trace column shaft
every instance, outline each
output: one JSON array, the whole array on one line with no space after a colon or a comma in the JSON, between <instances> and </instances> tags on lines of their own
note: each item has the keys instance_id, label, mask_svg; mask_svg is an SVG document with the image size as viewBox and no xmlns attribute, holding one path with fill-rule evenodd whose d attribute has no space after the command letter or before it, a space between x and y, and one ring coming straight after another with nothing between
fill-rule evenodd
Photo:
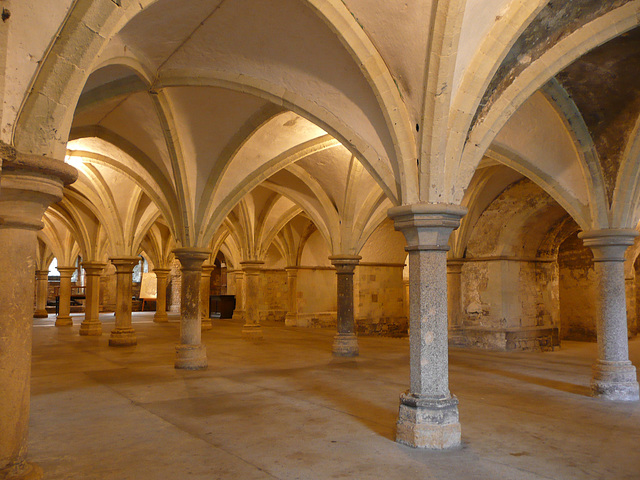
<instances>
[{"instance_id":1,"label":"column shaft","mask_svg":"<svg viewBox=\"0 0 640 480\"><path fill-rule=\"evenodd\" d=\"M202 332L203 331L211 330L213 325L210 316L209 300L211 288L210 284L212 272L216 267L212 265L203 265L202 269L201 284L200 303L201 325Z\"/></svg>"},{"instance_id":2,"label":"column shaft","mask_svg":"<svg viewBox=\"0 0 640 480\"><path fill-rule=\"evenodd\" d=\"M153 321L159 323L168 322L168 318L166 310L167 299L166 295L167 291L167 279L171 269L165 269L157 268L152 271L156 274L157 284L156 310Z\"/></svg>"},{"instance_id":3,"label":"column shaft","mask_svg":"<svg viewBox=\"0 0 640 480\"><path fill-rule=\"evenodd\" d=\"M99 305L100 283L101 274L106 266L106 263L94 262L83 262L83 268L85 271L85 316L80 328L79 334L85 336L98 336L102 335L102 325L99 319Z\"/></svg>"},{"instance_id":4,"label":"column shaft","mask_svg":"<svg viewBox=\"0 0 640 480\"><path fill-rule=\"evenodd\" d=\"M36 273L36 309L34 313L34 318L47 318L48 314L46 308L48 292L48 270L37 270Z\"/></svg>"},{"instance_id":5,"label":"column shaft","mask_svg":"<svg viewBox=\"0 0 640 480\"><path fill-rule=\"evenodd\" d=\"M176 347L177 354L174 368L181 369L205 369L207 365L206 347L201 342L200 296L202 264L210 255L209 251L191 248L180 248L173 251L182 264L181 305L180 343Z\"/></svg>"},{"instance_id":6,"label":"column shaft","mask_svg":"<svg viewBox=\"0 0 640 480\"><path fill-rule=\"evenodd\" d=\"M234 311L232 317L233 320L242 321L244 320L245 312L244 313L245 297L245 272L242 270L236 270L235 273L235 284L236 282L235 301L236 301Z\"/></svg>"},{"instance_id":7,"label":"column shaft","mask_svg":"<svg viewBox=\"0 0 640 480\"><path fill-rule=\"evenodd\" d=\"M58 266L57 268L60 274L60 283L58 297L59 295L59 305L58 314L56 319L55 326L72 326L73 324L70 314L71 281L71 277L76 270L76 267L68 267Z\"/></svg>"},{"instance_id":8,"label":"column shaft","mask_svg":"<svg viewBox=\"0 0 640 480\"><path fill-rule=\"evenodd\" d=\"M285 326L297 326L297 269L293 267L286 268L288 289L288 310L285 316Z\"/></svg>"},{"instance_id":9,"label":"column shaft","mask_svg":"<svg viewBox=\"0 0 640 480\"><path fill-rule=\"evenodd\" d=\"M449 260L447 264L448 305L448 312L449 330L454 331L460 329L462 326L462 294L461 275L463 262Z\"/></svg>"},{"instance_id":10,"label":"column shaft","mask_svg":"<svg viewBox=\"0 0 640 480\"><path fill-rule=\"evenodd\" d=\"M355 267L357 266L361 257L350 255L329 256L329 258L336 269L337 279L337 334L334 338L332 352L334 356L345 357L352 357L359 355L359 348L356 334L355 333L354 304L353 283Z\"/></svg>"},{"instance_id":11,"label":"column shaft","mask_svg":"<svg viewBox=\"0 0 640 480\"><path fill-rule=\"evenodd\" d=\"M116 300L115 327L110 334L109 343L110 346L129 346L137 344L137 339L132 324L132 273L133 269L140 261L140 257L121 257L109 259L116 268Z\"/></svg>"},{"instance_id":12,"label":"column shaft","mask_svg":"<svg viewBox=\"0 0 640 480\"><path fill-rule=\"evenodd\" d=\"M613 400L632 401L639 399L639 388L636 375L636 370L629 360L628 351L627 323L624 270L624 253L638 234L635 230L608 229L583 232L579 235L585 245L591 248L594 255L594 267L597 283L596 316L598 351L598 357L593 369L591 387L594 395Z\"/></svg>"},{"instance_id":13,"label":"column shaft","mask_svg":"<svg viewBox=\"0 0 640 480\"><path fill-rule=\"evenodd\" d=\"M244 339L259 340L263 338L263 333L259 319L260 277L262 266L264 262L255 260L241 262L245 280L244 299L243 297L245 323L244 323L241 334Z\"/></svg>"},{"instance_id":14,"label":"column shaft","mask_svg":"<svg viewBox=\"0 0 640 480\"><path fill-rule=\"evenodd\" d=\"M20 154L7 147L2 153L13 152L10 158L3 158L0 180L0 270L0 391L0 479L42 479L42 469L26 462L28 437L33 310L35 275L36 231L42 228L42 216L49 205L62 199L63 186L74 181L77 176L76 170L60 161L40 156Z\"/></svg>"},{"instance_id":15,"label":"column shaft","mask_svg":"<svg viewBox=\"0 0 640 480\"><path fill-rule=\"evenodd\" d=\"M395 222L395 230L401 230L407 240L409 256L410 308L410 389L401 396L396 441L415 447L440 449L460 446L461 432L458 414L458 400L449 392L448 371L448 325L447 312L448 306L446 257L448 249L448 240L452 231L459 226L460 220L467 210L460 206L440 204L416 204L392 208L388 213Z\"/></svg>"}]
</instances>

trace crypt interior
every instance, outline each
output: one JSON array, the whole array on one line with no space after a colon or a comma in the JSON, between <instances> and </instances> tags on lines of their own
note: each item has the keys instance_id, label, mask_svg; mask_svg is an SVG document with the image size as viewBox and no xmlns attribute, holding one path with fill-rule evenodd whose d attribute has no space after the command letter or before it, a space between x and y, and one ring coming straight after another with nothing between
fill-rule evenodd
<instances>
[{"instance_id":1,"label":"crypt interior","mask_svg":"<svg viewBox=\"0 0 640 480\"><path fill-rule=\"evenodd\" d=\"M419 478L483 479L638 478L640 331L640 0L554 2L542 0L61 0L0 0L0 122L0 479L81 478L368 479Z\"/></svg>"}]
</instances>

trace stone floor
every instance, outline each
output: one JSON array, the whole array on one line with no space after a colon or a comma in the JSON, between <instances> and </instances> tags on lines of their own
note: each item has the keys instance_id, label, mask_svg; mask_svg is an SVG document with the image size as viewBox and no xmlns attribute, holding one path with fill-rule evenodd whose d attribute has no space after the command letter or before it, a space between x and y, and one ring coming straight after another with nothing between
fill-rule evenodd
<instances>
[{"instance_id":1,"label":"stone floor","mask_svg":"<svg viewBox=\"0 0 640 480\"><path fill-rule=\"evenodd\" d=\"M30 459L44 468L46 479L321 479L640 479L640 403L614 404L588 397L589 368L595 355L595 344L567 342L556 352L506 354L452 349L450 356L451 389L460 399L463 446L457 451L435 452L410 449L393 442L399 392L408 387L408 340L389 338L360 338L360 357L353 361L335 361L330 354L333 331L298 329L267 323L264 341L256 344L240 340L240 324L216 319L213 330L203 333L209 356L209 370L198 372L174 370L174 349L179 327L176 318L164 325L152 323L152 314L133 314L139 342L137 347L108 348L108 333L97 339L77 335L82 315L74 316L74 328L53 328L54 316L34 322ZM640 365L640 340L630 342L633 363ZM106 333L112 329L113 315L102 315Z\"/></svg>"}]
</instances>

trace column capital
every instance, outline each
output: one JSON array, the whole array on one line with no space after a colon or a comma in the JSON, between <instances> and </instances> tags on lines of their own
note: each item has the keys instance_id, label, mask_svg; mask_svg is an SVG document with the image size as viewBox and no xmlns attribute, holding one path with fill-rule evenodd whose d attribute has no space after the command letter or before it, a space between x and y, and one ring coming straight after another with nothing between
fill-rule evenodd
<instances>
[{"instance_id":1,"label":"column capital","mask_svg":"<svg viewBox=\"0 0 640 480\"><path fill-rule=\"evenodd\" d=\"M254 273L258 273L263 267L265 262L260 260L255 260L246 260L239 262L242 267L242 271L248 274Z\"/></svg>"},{"instance_id":2,"label":"column capital","mask_svg":"<svg viewBox=\"0 0 640 480\"><path fill-rule=\"evenodd\" d=\"M160 277L164 276L164 277L168 276L171 271L171 269L167 268L155 268L151 271L156 274L156 277Z\"/></svg>"},{"instance_id":3,"label":"column capital","mask_svg":"<svg viewBox=\"0 0 640 480\"><path fill-rule=\"evenodd\" d=\"M36 270L35 275L36 273L36 277L45 279L45 275L48 279L49 271L50 270Z\"/></svg>"},{"instance_id":4,"label":"column capital","mask_svg":"<svg viewBox=\"0 0 640 480\"><path fill-rule=\"evenodd\" d=\"M116 273L131 273L133 269L140 261L140 256L124 256L122 257L113 257L109 259L116 268Z\"/></svg>"},{"instance_id":5,"label":"column capital","mask_svg":"<svg viewBox=\"0 0 640 480\"><path fill-rule=\"evenodd\" d=\"M205 276L211 276L212 272L216 269L215 265L214 265L207 264L202 266L202 275Z\"/></svg>"},{"instance_id":6,"label":"column capital","mask_svg":"<svg viewBox=\"0 0 640 480\"><path fill-rule=\"evenodd\" d=\"M334 255L328 257L331 262L336 268L337 273L353 273L355 269L362 257L355 255Z\"/></svg>"},{"instance_id":7,"label":"column capital","mask_svg":"<svg viewBox=\"0 0 640 480\"><path fill-rule=\"evenodd\" d=\"M592 230L580 232L577 236L583 240L583 245L591 248L594 256L594 262L624 262L624 255L627 248L633 244L635 239L639 234L635 229L601 229L599 230Z\"/></svg>"},{"instance_id":8,"label":"column capital","mask_svg":"<svg viewBox=\"0 0 640 480\"><path fill-rule=\"evenodd\" d=\"M287 273L288 277L296 277L298 272L298 267L294 266L288 266L284 268Z\"/></svg>"},{"instance_id":9,"label":"column capital","mask_svg":"<svg viewBox=\"0 0 640 480\"><path fill-rule=\"evenodd\" d=\"M210 257L211 253L209 250L205 249L189 247L181 247L173 250L174 255L180 262L183 270L192 271L200 271L205 260Z\"/></svg>"},{"instance_id":10,"label":"column capital","mask_svg":"<svg viewBox=\"0 0 640 480\"><path fill-rule=\"evenodd\" d=\"M406 251L419 250L449 250L448 241L452 231L459 227L461 218L467 213L467 208L459 205L445 204L418 203L390 208L387 213L394 222L395 229L403 232L408 244Z\"/></svg>"},{"instance_id":11,"label":"column capital","mask_svg":"<svg viewBox=\"0 0 640 480\"><path fill-rule=\"evenodd\" d=\"M102 262L83 262L82 265L83 270L84 268L86 276L101 275L103 270L107 264Z\"/></svg>"},{"instance_id":12,"label":"column capital","mask_svg":"<svg viewBox=\"0 0 640 480\"><path fill-rule=\"evenodd\" d=\"M58 266L57 269L60 274L61 277L65 277L70 278L76 270L78 268L76 267Z\"/></svg>"},{"instance_id":13,"label":"column capital","mask_svg":"<svg viewBox=\"0 0 640 480\"><path fill-rule=\"evenodd\" d=\"M464 264L464 262L460 259L448 259L447 262L447 273L452 274L461 274L462 268Z\"/></svg>"},{"instance_id":14,"label":"column capital","mask_svg":"<svg viewBox=\"0 0 640 480\"><path fill-rule=\"evenodd\" d=\"M16 228L32 230L38 230L43 227L42 216L49 205L58 201L62 198L64 186L74 182L77 178L77 170L62 161L40 156L16 152L15 156L2 162L2 174L0 178L0 216L2 220L0 228Z\"/></svg>"}]
</instances>

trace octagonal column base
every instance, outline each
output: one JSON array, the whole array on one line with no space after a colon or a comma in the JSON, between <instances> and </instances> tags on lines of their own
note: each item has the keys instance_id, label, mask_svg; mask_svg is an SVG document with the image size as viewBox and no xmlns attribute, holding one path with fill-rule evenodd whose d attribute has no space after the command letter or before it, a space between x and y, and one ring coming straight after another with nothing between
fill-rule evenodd
<instances>
[{"instance_id":1,"label":"octagonal column base","mask_svg":"<svg viewBox=\"0 0 640 480\"><path fill-rule=\"evenodd\" d=\"M36 310L34 313L34 318L47 318L48 316L48 312L45 310Z\"/></svg>"},{"instance_id":2,"label":"octagonal column base","mask_svg":"<svg viewBox=\"0 0 640 480\"><path fill-rule=\"evenodd\" d=\"M160 313L156 312L154 316L153 321L156 323L164 323L168 322L168 316L166 312L164 313Z\"/></svg>"},{"instance_id":3,"label":"octagonal column base","mask_svg":"<svg viewBox=\"0 0 640 480\"><path fill-rule=\"evenodd\" d=\"M210 318L202 318L201 323L201 331L207 331L212 329L214 327Z\"/></svg>"},{"instance_id":4,"label":"octagonal column base","mask_svg":"<svg viewBox=\"0 0 640 480\"><path fill-rule=\"evenodd\" d=\"M628 361L615 362L599 360L593 367L593 377L591 383L592 394L597 397L615 401L637 401L640 399L639 390L639 386L636 375L636 368Z\"/></svg>"},{"instance_id":5,"label":"octagonal column base","mask_svg":"<svg viewBox=\"0 0 640 480\"><path fill-rule=\"evenodd\" d=\"M332 349L333 355L337 357L353 357L359 355L359 347L356 334L350 333L338 333L334 338Z\"/></svg>"},{"instance_id":6,"label":"octagonal column base","mask_svg":"<svg viewBox=\"0 0 640 480\"><path fill-rule=\"evenodd\" d=\"M131 346L137 344L137 338L135 334L135 330L133 328L125 327L123 328L117 327L111 331L109 342L109 346Z\"/></svg>"},{"instance_id":7,"label":"octagonal column base","mask_svg":"<svg viewBox=\"0 0 640 480\"><path fill-rule=\"evenodd\" d=\"M55 326L59 327L64 326L73 326L73 322L71 317L69 316L56 316Z\"/></svg>"},{"instance_id":8,"label":"octagonal column base","mask_svg":"<svg viewBox=\"0 0 640 480\"><path fill-rule=\"evenodd\" d=\"M195 345L182 344L176 346L176 354L175 367L176 369L197 370L206 369L208 365L205 346L201 344Z\"/></svg>"},{"instance_id":9,"label":"octagonal column base","mask_svg":"<svg viewBox=\"0 0 640 480\"><path fill-rule=\"evenodd\" d=\"M99 321L90 321L84 320L80 327L79 334L85 336L102 336L102 323Z\"/></svg>"},{"instance_id":10,"label":"octagonal column base","mask_svg":"<svg viewBox=\"0 0 640 480\"><path fill-rule=\"evenodd\" d=\"M397 424L396 441L415 448L421 448L441 450L459 447L461 443L461 430L458 413L458 400L455 396L445 399L435 399L420 397L405 392L400 398L399 416Z\"/></svg>"},{"instance_id":11,"label":"octagonal column base","mask_svg":"<svg viewBox=\"0 0 640 480\"><path fill-rule=\"evenodd\" d=\"M261 325L257 324L245 324L241 331L241 336L243 339L254 340L259 340L263 339L263 331Z\"/></svg>"}]
</instances>

